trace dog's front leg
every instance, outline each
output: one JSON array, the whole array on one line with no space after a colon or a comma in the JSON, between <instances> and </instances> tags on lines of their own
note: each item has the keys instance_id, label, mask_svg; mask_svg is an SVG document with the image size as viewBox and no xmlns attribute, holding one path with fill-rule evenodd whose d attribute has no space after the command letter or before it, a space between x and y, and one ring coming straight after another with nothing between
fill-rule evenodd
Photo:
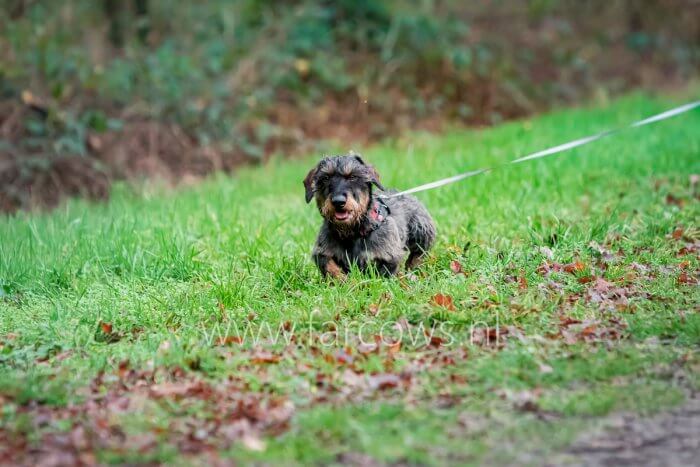
<instances>
[{"instance_id":1,"label":"dog's front leg","mask_svg":"<svg viewBox=\"0 0 700 467\"><path fill-rule=\"evenodd\" d=\"M320 271L324 277L331 277L338 280L343 280L347 277L343 270L332 257L327 256L318 254L314 254L313 259Z\"/></svg>"},{"instance_id":2,"label":"dog's front leg","mask_svg":"<svg viewBox=\"0 0 700 467\"><path fill-rule=\"evenodd\" d=\"M384 277L389 277L396 274L398 272L400 264L400 260L393 260L375 259L374 262L375 267L378 273Z\"/></svg>"}]
</instances>

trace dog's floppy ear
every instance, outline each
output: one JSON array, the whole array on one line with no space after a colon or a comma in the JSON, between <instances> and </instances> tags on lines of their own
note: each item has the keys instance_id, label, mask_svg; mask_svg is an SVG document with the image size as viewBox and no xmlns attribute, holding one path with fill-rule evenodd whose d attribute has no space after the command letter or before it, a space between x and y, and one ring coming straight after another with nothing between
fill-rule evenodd
<instances>
[{"instance_id":1,"label":"dog's floppy ear","mask_svg":"<svg viewBox=\"0 0 700 467\"><path fill-rule=\"evenodd\" d=\"M379 180L379 175L375 168L372 166L367 166L367 170L369 175L370 175L370 181L380 189L380 190L385 191L385 189Z\"/></svg>"},{"instance_id":2,"label":"dog's floppy ear","mask_svg":"<svg viewBox=\"0 0 700 467\"><path fill-rule=\"evenodd\" d=\"M370 182L377 186L380 190L385 191L385 189L379 180L379 174L373 166L369 165L362 159L361 155L351 150L351 155L361 164L366 167L367 173L370 179Z\"/></svg>"},{"instance_id":3,"label":"dog's floppy ear","mask_svg":"<svg viewBox=\"0 0 700 467\"><path fill-rule=\"evenodd\" d=\"M361 155L353 150L352 149L349 153L349 155L353 156L359 163L366 166L367 165L365 161L362 159Z\"/></svg>"},{"instance_id":4,"label":"dog's floppy ear","mask_svg":"<svg viewBox=\"0 0 700 467\"><path fill-rule=\"evenodd\" d=\"M305 189L305 198L307 203L309 203L313 197L315 193L316 187L316 183L315 178L318 171L318 165L309 171L303 182Z\"/></svg>"}]
</instances>

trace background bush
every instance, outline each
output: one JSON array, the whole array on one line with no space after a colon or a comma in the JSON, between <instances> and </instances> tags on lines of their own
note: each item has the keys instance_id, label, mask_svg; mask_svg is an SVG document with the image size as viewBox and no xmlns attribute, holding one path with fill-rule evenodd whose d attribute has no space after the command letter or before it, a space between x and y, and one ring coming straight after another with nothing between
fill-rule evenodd
<instances>
[{"instance_id":1,"label":"background bush","mask_svg":"<svg viewBox=\"0 0 700 467\"><path fill-rule=\"evenodd\" d=\"M274 152L291 153L314 148L317 141L330 138L356 144L418 126L434 130L446 121L486 125L594 95L602 99L635 86L653 87L677 85L696 75L700 61L700 5L690 0L606 1L542 0L474 2L444 1L311 0L178 2L165 0L97 1L2 0L0 47L0 162L0 207L10 210L37 202L52 203L60 192L105 196L111 178L156 174L173 179L231 169L244 160L258 160Z\"/></svg>"}]
</instances>

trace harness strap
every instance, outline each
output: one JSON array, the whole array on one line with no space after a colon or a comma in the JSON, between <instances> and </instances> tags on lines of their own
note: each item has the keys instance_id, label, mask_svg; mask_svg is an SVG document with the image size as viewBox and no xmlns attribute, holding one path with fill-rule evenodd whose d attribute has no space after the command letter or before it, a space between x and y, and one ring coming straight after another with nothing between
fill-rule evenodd
<instances>
[{"instance_id":1,"label":"harness strap","mask_svg":"<svg viewBox=\"0 0 700 467\"><path fill-rule=\"evenodd\" d=\"M390 210L383 200L376 198L373 201L372 208L368 212L370 222L367 225L360 229L360 235L364 237L368 235L379 227L386 219L390 214Z\"/></svg>"}]
</instances>

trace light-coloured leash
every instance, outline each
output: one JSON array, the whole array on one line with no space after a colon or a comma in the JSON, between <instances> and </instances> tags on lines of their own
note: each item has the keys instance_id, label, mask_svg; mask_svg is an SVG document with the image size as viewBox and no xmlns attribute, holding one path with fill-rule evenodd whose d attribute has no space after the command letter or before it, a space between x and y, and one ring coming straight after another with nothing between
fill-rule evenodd
<instances>
[{"instance_id":1,"label":"light-coloured leash","mask_svg":"<svg viewBox=\"0 0 700 467\"><path fill-rule=\"evenodd\" d=\"M582 146L628 129L639 127L654 123L685 113L694 109L700 107L700 101L695 101L666 111L638 121L625 126L600 132L593 135L581 138L546 149L518 158L512 161L491 167L474 170L428 183L396 193L377 195L381 198L390 198L429 190L453 183L506 166L549 156Z\"/></svg>"}]
</instances>

